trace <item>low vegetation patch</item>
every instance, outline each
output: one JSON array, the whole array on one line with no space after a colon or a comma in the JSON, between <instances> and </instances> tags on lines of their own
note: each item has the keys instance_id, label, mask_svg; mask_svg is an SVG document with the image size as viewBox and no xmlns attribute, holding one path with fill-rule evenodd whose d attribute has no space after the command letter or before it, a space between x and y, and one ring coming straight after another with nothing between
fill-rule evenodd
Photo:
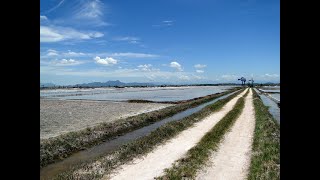
<instances>
[{"instance_id":1,"label":"low vegetation patch","mask_svg":"<svg viewBox=\"0 0 320 180\"><path fill-rule=\"evenodd\" d=\"M132 103L156 103L158 102L148 100L136 99L130 99L132 100L128 100L127 102Z\"/></svg>"},{"instance_id":2,"label":"low vegetation patch","mask_svg":"<svg viewBox=\"0 0 320 180\"><path fill-rule=\"evenodd\" d=\"M185 110L189 108L194 107L222 96L240 89L241 88L234 88L230 90L222 93L213 94L203 97L193 101L189 101L185 103L178 104L174 106L167 107L162 109L150 112L141 114L112 122L104 123L98 125L94 127L88 128L74 132L70 132L59 136L47 139L41 140L40 145L40 168L52 163L59 161L69 156L74 153L99 144L103 142L111 139L115 137L140 128L144 126L149 125L155 122L171 116L177 113Z\"/></svg>"},{"instance_id":3,"label":"low vegetation patch","mask_svg":"<svg viewBox=\"0 0 320 180\"><path fill-rule=\"evenodd\" d=\"M105 174L109 173L117 167L123 164L132 160L137 157L140 157L147 153L152 151L156 146L176 136L180 132L190 127L195 123L201 120L212 113L219 110L228 102L243 91L240 91L233 94L226 98L219 100L213 104L207 106L195 113L178 121L173 121L165 124L161 126L147 135L120 147L120 148L112 153L107 154L99 157L95 159L90 162L83 163L76 166L71 170L60 174L55 178L59 179L96 179L100 178Z\"/></svg>"},{"instance_id":4,"label":"low vegetation patch","mask_svg":"<svg viewBox=\"0 0 320 180\"><path fill-rule=\"evenodd\" d=\"M255 91L253 92L254 98L253 103L254 103L256 123L255 128L253 144L251 163L249 171L248 180L260 179L280 179L280 126L272 116L269 112L267 107L263 103L260 98Z\"/></svg>"},{"instance_id":5,"label":"low vegetation patch","mask_svg":"<svg viewBox=\"0 0 320 180\"><path fill-rule=\"evenodd\" d=\"M203 137L197 145L189 150L186 156L180 159L170 168L165 170L165 174L163 176L155 178L163 180L172 179L181 179L185 178L187 179L191 179L195 178L197 171L202 167L203 167L209 158L212 152L217 150L218 146L224 135L232 126L241 113L244 107L244 98L248 94L248 90L243 97L239 98L232 110L228 113Z\"/></svg>"}]
</instances>

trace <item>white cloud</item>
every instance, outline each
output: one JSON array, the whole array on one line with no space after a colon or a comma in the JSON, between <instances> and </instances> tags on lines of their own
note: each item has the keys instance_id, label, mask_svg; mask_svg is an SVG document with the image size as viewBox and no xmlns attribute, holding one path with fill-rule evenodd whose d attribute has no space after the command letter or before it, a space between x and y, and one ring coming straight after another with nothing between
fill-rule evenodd
<instances>
[{"instance_id":1,"label":"white cloud","mask_svg":"<svg viewBox=\"0 0 320 180\"><path fill-rule=\"evenodd\" d=\"M207 67L207 65L206 65L197 64L193 66L198 69L199 69Z\"/></svg>"},{"instance_id":2,"label":"white cloud","mask_svg":"<svg viewBox=\"0 0 320 180\"><path fill-rule=\"evenodd\" d=\"M48 54L47 52L47 56L58 56L58 51L51 49L47 50Z\"/></svg>"},{"instance_id":3,"label":"white cloud","mask_svg":"<svg viewBox=\"0 0 320 180\"><path fill-rule=\"evenodd\" d=\"M141 42L137 41L133 40L134 41L129 41L129 43L134 44L139 44Z\"/></svg>"},{"instance_id":4,"label":"white cloud","mask_svg":"<svg viewBox=\"0 0 320 180\"><path fill-rule=\"evenodd\" d=\"M59 61L53 61L52 64L56 66L72 66L76 65L83 64L83 62L77 61L73 59L68 59L70 60L66 59L63 59Z\"/></svg>"},{"instance_id":5,"label":"white cloud","mask_svg":"<svg viewBox=\"0 0 320 180\"><path fill-rule=\"evenodd\" d=\"M98 0L92 0L94 1L89 1L83 4L83 5L78 13L78 15L83 17L90 18L94 18L101 17L103 15L102 6L103 4Z\"/></svg>"},{"instance_id":6,"label":"white cloud","mask_svg":"<svg viewBox=\"0 0 320 180\"><path fill-rule=\"evenodd\" d=\"M54 26L48 27L50 26L40 26L40 42L57 42L67 40L81 40L85 39L85 40L94 38L98 38L103 36L103 34L99 32L81 32L71 28L61 27Z\"/></svg>"},{"instance_id":7,"label":"white cloud","mask_svg":"<svg viewBox=\"0 0 320 180\"><path fill-rule=\"evenodd\" d=\"M275 74L268 74L268 73L263 76L273 78L279 77L279 75Z\"/></svg>"},{"instance_id":8,"label":"white cloud","mask_svg":"<svg viewBox=\"0 0 320 180\"><path fill-rule=\"evenodd\" d=\"M94 33L89 33L89 36L91 36L95 38L103 37L105 35L103 33L97 32L92 32Z\"/></svg>"},{"instance_id":9,"label":"white cloud","mask_svg":"<svg viewBox=\"0 0 320 180\"><path fill-rule=\"evenodd\" d=\"M139 44L140 42L139 41L140 39L136 37L117 37L112 40L119 41L125 41L131 44Z\"/></svg>"},{"instance_id":10,"label":"white cloud","mask_svg":"<svg viewBox=\"0 0 320 180\"><path fill-rule=\"evenodd\" d=\"M178 71L183 71L182 68L182 67L179 63L174 61L175 62L171 62L170 65L170 67L174 68Z\"/></svg>"},{"instance_id":11,"label":"white cloud","mask_svg":"<svg viewBox=\"0 0 320 180\"><path fill-rule=\"evenodd\" d=\"M163 22L162 20L160 24L152 25L154 27L161 27L172 26L174 21L172 20L163 20Z\"/></svg>"},{"instance_id":12,"label":"white cloud","mask_svg":"<svg viewBox=\"0 0 320 180\"><path fill-rule=\"evenodd\" d=\"M193 78L197 80L205 79L205 78L200 76L194 75L193 74Z\"/></svg>"},{"instance_id":13,"label":"white cloud","mask_svg":"<svg viewBox=\"0 0 320 180\"><path fill-rule=\"evenodd\" d=\"M41 58L45 59L52 58L52 56L58 56L59 58L74 57L81 57L104 56L118 57L133 58L153 58L160 57L160 56L155 54L141 53L128 52L110 53L107 52L103 53L96 53L80 52L76 52L69 50L67 52L65 51L58 52L58 51L51 49L48 50L44 52L40 52Z\"/></svg>"},{"instance_id":14,"label":"white cloud","mask_svg":"<svg viewBox=\"0 0 320 180\"><path fill-rule=\"evenodd\" d=\"M204 71L202 70L196 70L197 73L204 73Z\"/></svg>"},{"instance_id":15,"label":"white cloud","mask_svg":"<svg viewBox=\"0 0 320 180\"><path fill-rule=\"evenodd\" d=\"M276 82L274 81L279 81L280 79L280 75L276 74L272 74L266 73L266 74L255 76L257 77L253 77L256 83L257 82L260 80L263 81L267 81L272 82L272 81Z\"/></svg>"},{"instance_id":16,"label":"white cloud","mask_svg":"<svg viewBox=\"0 0 320 180\"><path fill-rule=\"evenodd\" d=\"M62 5L62 3L66 0L61 0L58 4L46 12L48 13L53 11Z\"/></svg>"},{"instance_id":17,"label":"white cloud","mask_svg":"<svg viewBox=\"0 0 320 180\"><path fill-rule=\"evenodd\" d=\"M94 59L98 65L99 64L110 66L117 64L118 60L115 59L111 57L107 57L104 59L102 59L98 56L97 55Z\"/></svg>"},{"instance_id":18,"label":"white cloud","mask_svg":"<svg viewBox=\"0 0 320 180\"><path fill-rule=\"evenodd\" d=\"M139 69L140 70L146 72L159 72L160 70L161 69L152 68L152 65L150 64L146 64L137 66Z\"/></svg>"},{"instance_id":19,"label":"white cloud","mask_svg":"<svg viewBox=\"0 0 320 180\"><path fill-rule=\"evenodd\" d=\"M45 16L41 16L40 14L40 21L47 21L49 19Z\"/></svg>"},{"instance_id":20,"label":"white cloud","mask_svg":"<svg viewBox=\"0 0 320 180\"><path fill-rule=\"evenodd\" d=\"M150 64L146 64L137 66L139 68L143 71L151 71L151 69L149 69L153 66Z\"/></svg>"},{"instance_id":21,"label":"white cloud","mask_svg":"<svg viewBox=\"0 0 320 180\"><path fill-rule=\"evenodd\" d=\"M190 80L190 77L186 75L181 75L177 77L180 79L183 80Z\"/></svg>"},{"instance_id":22,"label":"white cloud","mask_svg":"<svg viewBox=\"0 0 320 180\"><path fill-rule=\"evenodd\" d=\"M64 39L63 35L58 33L59 32L56 32L52 29L48 27L44 26L40 26L40 42L55 42L62 41Z\"/></svg>"},{"instance_id":23,"label":"white cloud","mask_svg":"<svg viewBox=\"0 0 320 180\"><path fill-rule=\"evenodd\" d=\"M122 41L132 44L140 44L140 38L136 37L124 36L126 37L116 37L112 39L115 41Z\"/></svg>"},{"instance_id":24,"label":"white cloud","mask_svg":"<svg viewBox=\"0 0 320 180\"><path fill-rule=\"evenodd\" d=\"M225 80L232 80L237 81L239 77L240 76L234 75L230 75L226 74L228 75L222 75L221 78Z\"/></svg>"},{"instance_id":25,"label":"white cloud","mask_svg":"<svg viewBox=\"0 0 320 180\"><path fill-rule=\"evenodd\" d=\"M154 69L152 65L148 64L144 64L137 66L137 68L130 68L130 69L123 67L122 68L104 69L99 68L93 69L74 69L63 67L57 68L53 68L49 66L40 66L40 72L42 75L51 76L54 78L73 76L92 78L140 78L142 81L149 80L161 82L165 81L166 82L177 82L175 83L181 82L185 83L187 82L191 83L192 82L200 82L200 80L204 80L206 78L199 76L197 76L192 73L188 72L178 72L162 71L158 69ZM141 70L146 67L146 70Z\"/></svg>"},{"instance_id":26,"label":"white cloud","mask_svg":"<svg viewBox=\"0 0 320 180\"><path fill-rule=\"evenodd\" d=\"M104 11L104 5L101 1L97 0L90 0L88 1L80 2L79 7L76 11L74 18L80 20L84 23L86 24L90 24L98 26L104 26L109 25L109 24L103 21Z\"/></svg>"},{"instance_id":27,"label":"white cloud","mask_svg":"<svg viewBox=\"0 0 320 180\"><path fill-rule=\"evenodd\" d=\"M80 52L74 52L69 50L67 53L63 53L64 56L71 57L75 57L84 56L87 54Z\"/></svg>"},{"instance_id":28,"label":"white cloud","mask_svg":"<svg viewBox=\"0 0 320 180\"><path fill-rule=\"evenodd\" d=\"M110 56L123 57L139 58L149 58L158 57L159 55L152 54L136 53L126 52L128 53L114 53Z\"/></svg>"},{"instance_id":29,"label":"white cloud","mask_svg":"<svg viewBox=\"0 0 320 180\"><path fill-rule=\"evenodd\" d=\"M136 41L140 40L140 38L127 36L125 37L118 37L112 38L116 41Z\"/></svg>"}]
</instances>

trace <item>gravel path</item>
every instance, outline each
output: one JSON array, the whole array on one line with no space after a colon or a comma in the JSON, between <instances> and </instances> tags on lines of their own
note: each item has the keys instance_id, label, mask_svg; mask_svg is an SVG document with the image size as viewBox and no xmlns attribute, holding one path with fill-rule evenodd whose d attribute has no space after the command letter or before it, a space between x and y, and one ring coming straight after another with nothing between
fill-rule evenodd
<instances>
[{"instance_id":1,"label":"gravel path","mask_svg":"<svg viewBox=\"0 0 320 180\"><path fill-rule=\"evenodd\" d=\"M212 114L185 131L183 131L175 137L164 144L157 147L151 152L141 158L136 158L131 162L121 166L114 171L111 175L105 175L102 179L111 179L115 180L122 179L137 179L141 180L146 179L152 179L155 177L162 175L164 169L171 167L172 163L185 155L187 151L197 144L204 135L232 109L238 99L239 98L244 95L245 91L230 101L219 111Z\"/></svg>"},{"instance_id":2,"label":"gravel path","mask_svg":"<svg viewBox=\"0 0 320 180\"><path fill-rule=\"evenodd\" d=\"M60 135L64 133L72 131L76 131L88 127L90 127L102 122L110 122L122 118L156 110L171 106L170 104L144 103L111 102L107 101L97 101L67 100L58 100L40 99L40 138L43 139Z\"/></svg>"},{"instance_id":3,"label":"gravel path","mask_svg":"<svg viewBox=\"0 0 320 180\"><path fill-rule=\"evenodd\" d=\"M211 179L220 180L239 180L246 179L247 174L250 163L251 153L251 147L253 140L255 121L254 108L252 98L252 91L251 89L245 101L245 106L242 113L236 121L230 132L226 134L222 143L221 143L217 152L212 154L210 158L207 166L199 172L196 179L203 180L213 180Z\"/></svg>"}]
</instances>

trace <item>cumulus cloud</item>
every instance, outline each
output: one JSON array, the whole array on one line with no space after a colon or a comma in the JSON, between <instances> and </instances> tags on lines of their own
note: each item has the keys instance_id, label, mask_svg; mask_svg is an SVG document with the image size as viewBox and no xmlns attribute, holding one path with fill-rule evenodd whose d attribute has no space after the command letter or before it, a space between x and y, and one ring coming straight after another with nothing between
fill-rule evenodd
<instances>
[{"instance_id":1,"label":"cumulus cloud","mask_svg":"<svg viewBox=\"0 0 320 180\"><path fill-rule=\"evenodd\" d=\"M103 33L97 32L83 32L76 30L72 28L63 27L51 26L40 26L40 42L57 42L67 40L86 40L94 38L98 38L104 36Z\"/></svg>"},{"instance_id":2,"label":"cumulus cloud","mask_svg":"<svg viewBox=\"0 0 320 180\"><path fill-rule=\"evenodd\" d=\"M109 66L110 66L114 65L118 63L118 60L115 59L111 57L107 57L104 59L102 59L98 56L97 55L94 59L98 65L99 64Z\"/></svg>"},{"instance_id":3,"label":"cumulus cloud","mask_svg":"<svg viewBox=\"0 0 320 180\"><path fill-rule=\"evenodd\" d=\"M140 70L146 72L156 72L160 71L160 69L152 68L152 65L150 64L146 64L137 66L139 69Z\"/></svg>"},{"instance_id":4,"label":"cumulus cloud","mask_svg":"<svg viewBox=\"0 0 320 180\"><path fill-rule=\"evenodd\" d=\"M174 61L170 63L170 67L174 68L178 71L183 71L182 68L182 66L177 62Z\"/></svg>"},{"instance_id":5,"label":"cumulus cloud","mask_svg":"<svg viewBox=\"0 0 320 180\"><path fill-rule=\"evenodd\" d=\"M197 73L204 73L204 71L202 70L196 70Z\"/></svg>"},{"instance_id":6,"label":"cumulus cloud","mask_svg":"<svg viewBox=\"0 0 320 180\"><path fill-rule=\"evenodd\" d=\"M207 67L207 65L206 65L197 64L193 66L198 69L199 69Z\"/></svg>"}]
</instances>

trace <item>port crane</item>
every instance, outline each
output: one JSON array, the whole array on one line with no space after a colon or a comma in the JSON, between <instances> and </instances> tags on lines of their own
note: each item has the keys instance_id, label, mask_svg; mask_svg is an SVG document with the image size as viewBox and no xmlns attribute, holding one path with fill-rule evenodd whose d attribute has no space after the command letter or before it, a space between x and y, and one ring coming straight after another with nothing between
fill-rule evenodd
<instances>
[{"instance_id":1,"label":"port crane","mask_svg":"<svg viewBox=\"0 0 320 180\"><path fill-rule=\"evenodd\" d=\"M241 79L237 79L240 80L242 83L242 85L245 85L246 79L243 77L239 78Z\"/></svg>"},{"instance_id":2,"label":"port crane","mask_svg":"<svg viewBox=\"0 0 320 180\"><path fill-rule=\"evenodd\" d=\"M254 81L252 77L251 80L248 81L251 81L251 87L253 87L253 86Z\"/></svg>"}]
</instances>

